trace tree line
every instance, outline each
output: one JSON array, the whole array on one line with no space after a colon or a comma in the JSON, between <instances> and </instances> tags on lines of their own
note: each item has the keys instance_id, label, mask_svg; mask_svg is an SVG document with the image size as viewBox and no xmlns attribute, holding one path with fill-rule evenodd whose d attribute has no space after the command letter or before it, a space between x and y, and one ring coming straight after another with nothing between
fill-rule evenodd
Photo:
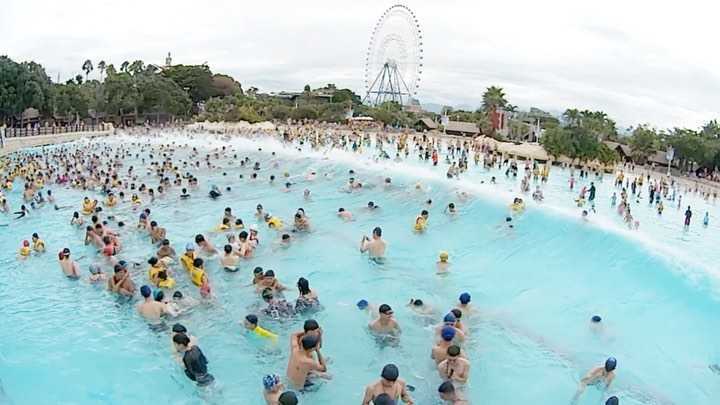
<instances>
[{"instance_id":1,"label":"tree line","mask_svg":"<svg viewBox=\"0 0 720 405\"><path fill-rule=\"evenodd\" d=\"M0 123L14 125L28 107L36 108L42 117L71 120L102 117L122 121L123 117L148 118L155 114L166 114L175 118L221 121L309 120L344 122L348 114L368 116L388 126L413 127L421 116L438 120L438 114L408 111L396 102L386 102L377 106L363 105L359 96L349 89L342 89L333 84L314 89L307 85L299 93L261 94L255 86L244 91L240 83L228 75L213 73L207 65L184 65L160 66L139 61L123 61L118 67L102 60L94 64L90 59L81 64L81 73L61 83L54 83L41 65L31 61L18 63L6 56L0 56ZM539 121L544 133L539 141L550 155L556 157L563 155L579 161L597 160L606 164L618 161L621 157L602 141L616 141L630 146L632 160L642 163L655 153L673 146L678 164L682 169L707 168L711 170L720 165L720 126L715 119L698 129L678 128L658 130L648 125L640 125L632 129L630 136L619 135L615 121L602 111L567 109L561 117L553 117L546 113L535 115L532 108L528 116ZM473 111L457 110L445 106L443 112L453 119L477 124L481 134L503 139L492 127L492 113L500 108L514 116L519 108L509 103L502 88L492 85L483 92L481 107ZM516 119L509 122L511 133L520 122ZM89 77L95 70L99 79Z\"/></svg>"}]
</instances>

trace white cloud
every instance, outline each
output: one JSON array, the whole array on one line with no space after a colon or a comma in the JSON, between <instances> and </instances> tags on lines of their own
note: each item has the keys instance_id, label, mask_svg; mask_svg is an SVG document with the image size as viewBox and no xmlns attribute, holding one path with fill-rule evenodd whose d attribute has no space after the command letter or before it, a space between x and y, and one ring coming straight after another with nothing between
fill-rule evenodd
<instances>
[{"instance_id":1,"label":"white cloud","mask_svg":"<svg viewBox=\"0 0 720 405\"><path fill-rule=\"evenodd\" d=\"M478 105L484 88L493 84L504 87L510 101L523 107L536 106L555 111L569 107L602 109L625 125L647 122L660 126L695 126L720 115L720 53L714 51L714 39L720 37L720 27L714 20L720 8L716 3L696 0L671 3L609 0L599 3L558 0L550 2L524 1L511 2L435 1L407 1L415 12L424 32L424 68L420 97L422 101L451 104ZM377 19L393 1L314 0L309 2L272 1L264 2L226 1L202 2L185 0L167 1L79 1L4 0L0 14L0 51L18 60L34 59L42 63L54 79L59 74L63 80L80 72L81 63L87 58L115 63L137 59L161 63L167 51L172 51L175 63L209 63L214 71L230 73L246 86L255 85L265 90L300 89L306 83L321 85L331 82L363 91L363 63L370 34Z\"/></svg>"}]
</instances>

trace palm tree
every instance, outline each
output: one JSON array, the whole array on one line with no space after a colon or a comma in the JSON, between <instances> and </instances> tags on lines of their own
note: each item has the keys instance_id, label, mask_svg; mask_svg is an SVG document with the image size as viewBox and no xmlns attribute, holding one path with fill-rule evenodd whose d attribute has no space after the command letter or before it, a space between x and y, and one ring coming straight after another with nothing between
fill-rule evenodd
<instances>
[{"instance_id":1,"label":"palm tree","mask_svg":"<svg viewBox=\"0 0 720 405\"><path fill-rule=\"evenodd\" d=\"M100 72L100 79L102 82L102 77L104 73L106 68L106 64L104 60L101 60L97 65L97 67Z\"/></svg>"},{"instance_id":2,"label":"palm tree","mask_svg":"<svg viewBox=\"0 0 720 405\"><path fill-rule=\"evenodd\" d=\"M120 67L120 71L122 72L126 72L130 64L128 61L124 61L121 65Z\"/></svg>"},{"instance_id":3,"label":"palm tree","mask_svg":"<svg viewBox=\"0 0 720 405\"><path fill-rule=\"evenodd\" d=\"M89 73L93 70L93 65L91 61L92 60L87 59L83 64L82 66L82 70L85 71L85 81L87 81Z\"/></svg>"},{"instance_id":4,"label":"palm tree","mask_svg":"<svg viewBox=\"0 0 720 405\"><path fill-rule=\"evenodd\" d=\"M498 107L503 108L508 104L507 100L505 99L505 95L502 88L494 86L492 86L487 89L483 95L483 100L482 104L485 111L491 111L497 109Z\"/></svg>"},{"instance_id":5,"label":"palm tree","mask_svg":"<svg viewBox=\"0 0 720 405\"><path fill-rule=\"evenodd\" d=\"M581 113L576 109L568 109L563 113L563 117L568 124L571 125L578 125L580 121L581 115Z\"/></svg>"}]
</instances>

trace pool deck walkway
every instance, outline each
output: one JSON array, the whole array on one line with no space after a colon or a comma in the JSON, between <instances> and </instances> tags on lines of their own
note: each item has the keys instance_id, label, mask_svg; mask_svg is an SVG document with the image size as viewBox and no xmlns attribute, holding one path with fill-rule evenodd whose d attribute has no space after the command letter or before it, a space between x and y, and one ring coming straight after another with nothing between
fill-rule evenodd
<instances>
[{"instance_id":1,"label":"pool deck walkway","mask_svg":"<svg viewBox=\"0 0 720 405\"><path fill-rule=\"evenodd\" d=\"M64 143L74 141L82 138L89 137L107 136L114 133L114 129L111 127L105 130L74 132L33 136L4 138L1 146L0 144L0 157L8 155L18 150L25 148Z\"/></svg>"}]
</instances>

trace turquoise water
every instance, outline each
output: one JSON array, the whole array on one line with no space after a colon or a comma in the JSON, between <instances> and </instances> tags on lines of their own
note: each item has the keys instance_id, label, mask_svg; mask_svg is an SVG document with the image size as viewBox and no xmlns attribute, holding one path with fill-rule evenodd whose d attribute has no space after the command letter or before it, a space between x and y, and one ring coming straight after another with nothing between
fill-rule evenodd
<instances>
[{"instance_id":1,"label":"turquoise water","mask_svg":"<svg viewBox=\"0 0 720 405\"><path fill-rule=\"evenodd\" d=\"M84 233L69 225L72 210L53 211L49 206L18 222L1 216L0 241L3 276L0 280L0 378L6 402L24 404L55 402L76 404L156 402L185 404L206 403L262 404L261 375L273 372L283 375L287 366L289 333L302 327L304 316L283 323L269 322L266 327L282 335L276 345L247 336L238 322L260 304L249 284L254 266L274 269L282 282L291 287L302 275L318 293L325 310L313 315L325 330L323 354L331 358L329 371L335 378L300 399L302 404L360 403L365 385L377 379L384 363L396 362L402 377L417 388L413 394L417 404L436 404L440 379L430 358L434 325L455 303L460 292L471 292L478 314L466 320L472 332L464 347L473 366L466 394L476 404L569 404L580 376L612 355L618 359L617 379L605 394L590 386L579 404L598 404L611 394L619 396L622 404L715 404L720 396L720 377L707 366L720 362L717 283L718 257L715 206L689 194L682 199L696 206L693 227L682 232L682 210L668 208L661 219L642 203L632 212L642 222L639 232L627 232L609 206L612 177L598 183L598 213L583 223L566 185L567 173L555 168L545 189L546 203L529 205L510 231L503 223L518 182L498 171L488 172L474 167L460 182L445 179L445 167L433 168L410 157L406 162L373 162L373 148L362 155L326 150L298 152L269 139L223 141L206 134L201 142L176 135L150 138L150 143L189 143L206 151L226 144L243 156L262 162L261 180L248 181L251 168L232 167L221 158L222 169L202 169L194 172L200 179L200 188L189 201L179 201L176 190L152 204L152 218L165 227L177 252L197 233L205 233L219 247L225 237L207 233L219 223L226 205L247 224L253 223L257 202L289 224L297 208L303 206L311 220L314 232L297 237L287 249L278 247L279 234L261 226L259 251L235 273L225 273L212 259L208 267L215 298L180 320L199 340L217 384L206 391L189 382L171 356L169 335L150 331L131 306L84 280L74 282L62 277L54 253L67 245L84 268L99 259L82 242ZM368 315L353 306L360 298L391 305L403 330L399 345L381 347L367 330ZM376 265L357 253L360 237L380 225L389 244L386 264ZM120 257L144 263L154 250L146 237L129 228L121 233L125 248ZM19 263L14 255L21 242L34 232L42 234L50 252ZM437 310L432 324L404 307L410 298L421 298ZM78 208L84 192L52 186L59 204ZM377 186L353 193L341 192L351 168L363 183ZM429 230L422 235L411 232L415 216L423 209L430 210ZM450 252L451 270L448 276L436 275L434 265L441 250ZM176 272L180 290L199 299L199 294L181 270ZM234 189L215 202L205 196L210 184ZM137 216L125 203L113 212L134 225ZM345 223L334 215L340 206L353 212L356 221ZM282 193L282 172L291 173L292 193ZM132 274L137 286L147 282L145 265ZM448 202L455 202L461 214L453 218L442 212ZM602 330L591 329L589 318L596 313L604 318ZM710 228L701 227L701 209L712 211ZM9 196L14 209L19 207L21 182ZM371 199L383 208L370 213L362 209ZM108 138L111 145L129 144L134 138ZM303 180L310 169L319 172L316 181ZM393 186L386 190L381 185L385 176L392 176ZM77 147L100 149L97 143L80 142ZM465 202L456 195L458 189L471 193ZM139 160L129 159L122 172L131 165L142 166ZM311 201L302 198L305 187L311 190ZM279 178L273 186L266 179L273 173ZM500 184L487 184L493 174ZM293 288L285 297L295 300Z\"/></svg>"}]
</instances>

